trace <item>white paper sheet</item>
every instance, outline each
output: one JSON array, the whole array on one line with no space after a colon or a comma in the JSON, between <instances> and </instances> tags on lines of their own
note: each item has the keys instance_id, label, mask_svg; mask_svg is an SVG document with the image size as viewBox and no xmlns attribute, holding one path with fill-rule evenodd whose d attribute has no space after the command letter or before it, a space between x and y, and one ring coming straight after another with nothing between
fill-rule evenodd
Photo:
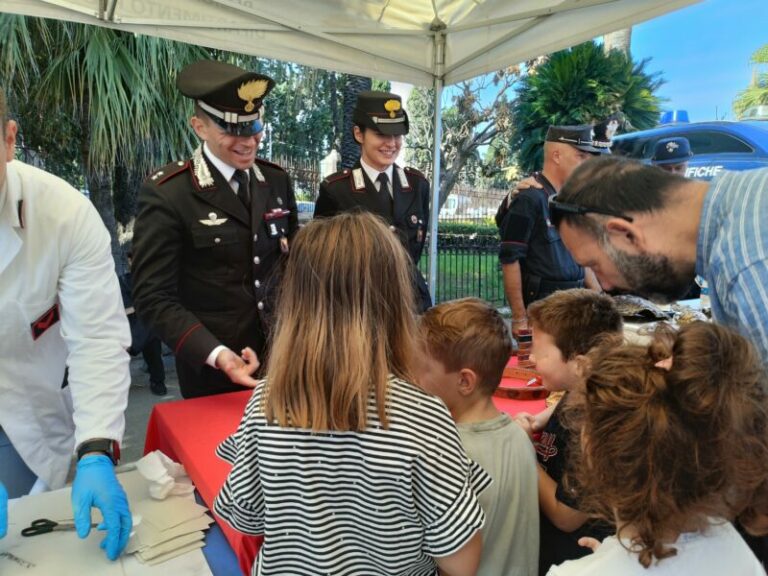
<instances>
[{"instance_id":1,"label":"white paper sheet","mask_svg":"<svg viewBox=\"0 0 768 576\"><path fill-rule=\"evenodd\" d=\"M9 523L7 536L0 541L0 575L5 576L134 576L167 576L171 574L182 574L186 576L213 576L199 548L155 566L143 564L135 557L126 554L114 562L109 561L99 546L105 534L94 529L86 540L79 539L74 531L56 532L30 537L22 537L20 531L34 520L40 518L55 520L72 519L71 496L70 487L59 490L13 500L9 504ZM135 470L118 475L131 503L150 498L147 483ZM93 510L93 521L100 521L99 511Z\"/></svg>"}]
</instances>

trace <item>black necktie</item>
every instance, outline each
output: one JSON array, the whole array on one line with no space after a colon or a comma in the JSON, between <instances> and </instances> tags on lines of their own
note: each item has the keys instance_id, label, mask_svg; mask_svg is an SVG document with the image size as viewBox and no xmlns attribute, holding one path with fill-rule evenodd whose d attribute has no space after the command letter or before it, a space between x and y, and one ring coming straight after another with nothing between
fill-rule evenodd
<instances>
[{"instance_id":1,"label":"black necktie","mask_svg":"<svg viewBox=\"0 0 768 576\"><path fill-rule=\"evenodd\" d=\"M233 178L238 184L237 196L246 208L246 209L250 209L249 179L247 173L243 170L237 169L234 173Z\"/></svg>"},{"instance_id":2,"label":"black necktie","mask_svg":"<svg viewBox=\"0 0 768 576\"><path fill-rule=\"evenodd\" d=\"M389 179L386 172L382 172L378 174L377 180L380 184L379 188L379 192L385 192L389 194Z\"/></svg>"}]
</instances>

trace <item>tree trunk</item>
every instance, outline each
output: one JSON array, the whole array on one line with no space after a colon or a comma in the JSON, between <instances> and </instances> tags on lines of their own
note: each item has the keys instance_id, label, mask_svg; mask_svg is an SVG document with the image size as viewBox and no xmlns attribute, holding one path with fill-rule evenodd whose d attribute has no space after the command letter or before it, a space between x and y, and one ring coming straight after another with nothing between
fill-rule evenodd
<instances>
[{"instance_id":1,"label":"tree trunk","mask_svg":"<svg viewBox=\"0 0 768 576\"><path fill-rule=\"evenodd\" d=\"M611 50L615 49L629 56L630 54L632 28L627 28L626 29L618 30L610 33L603 36L603 44L604 50L607 54Z\"/></svg>"},{"instance_id":2,"label":"tree trunk","mask_svg":"<svg viewBox=\"0 0 768 576\"><path fill-rule=\"evenodd\" d=\"M343 130L341 136L341 168L349 168L353 166L360 156L360 148L353 136L353 123L352 118L358 93L371 89L372 82L370 78L352 75L347 75L343 90L343 107L344 113Z\"/></svg>"},{"instance_id":3,"label":"tree trunk","mask_svg":"<svg viewBox=\"0 0 768 576\"><path fill-rule=\"evenodd\" d=\"M330 100L330 109L333 128L333 132L331 140L331 148L338 151L340 147L340 138L343 127L342 123L343 119L339 107L338 86L338 75L334 72L330 72L329 85L331 97Z\"/></svg>"}]
</instances>

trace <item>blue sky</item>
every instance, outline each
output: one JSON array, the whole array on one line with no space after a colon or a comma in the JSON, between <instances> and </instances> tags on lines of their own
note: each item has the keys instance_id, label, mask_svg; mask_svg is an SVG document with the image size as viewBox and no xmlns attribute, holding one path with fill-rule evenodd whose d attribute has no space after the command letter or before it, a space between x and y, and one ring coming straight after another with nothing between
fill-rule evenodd
<instances>
[{"instance_id":1,"label":"blue sky","mask_svg":"<svg viewBox=\"0 0 768 576\"><path fill-rule=\"evenodd\" d=\"M652 57L646 71L660 71L667 82L659 91L660 96L669 99L663 105L664 109L687 109L691 121L704 121L716 118L734 120L731 105L737 94L749 85L753 69L749 62L752 53L768 42L768 2L764 0L705 0L699 3L635 26L633 30L631 49L633 58L637 60Z\"/></svg>"}]
</instances>

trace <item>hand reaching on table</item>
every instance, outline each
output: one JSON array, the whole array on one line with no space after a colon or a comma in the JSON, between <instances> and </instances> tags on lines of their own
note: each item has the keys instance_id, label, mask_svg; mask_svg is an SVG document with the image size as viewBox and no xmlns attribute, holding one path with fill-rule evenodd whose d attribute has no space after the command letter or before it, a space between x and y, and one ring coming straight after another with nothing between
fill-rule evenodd
<instances>
[{"instance_id":1,"label":"hand reaching on table","mask_svg":"<svg viewBox=\"0 0 768 576\"><path fill-rule=\"evenodd\" d=\"M113 462L108 456L100 454L90 454L82 457L78 463L72 490L72 500L75 526L79 537L84 539L89 535L91 528L91 508L96 506L101 512L104 521L97 527L108 532L100 545L110 560L116 560L127 545L132 527L132 519L126 495L115 474Z\"/></svg>"},{"instance_id":2,"label":"hand reaching on table","mask_svg":"<svg viewBox=\"0 0 768 576\"><path fill-rule=\"evenodd\" d=\"M225 348L218 353L216 360L216 366L226 374L232 382L246 387L253 388L257 385L257 380L251 377L261 365L256 354L249 346L242 350L242 356L238 356L230 350Z\"/></svg>"},{"instance_id":3,"label":"hand reaching on table","mask_svg":"<svg viewBox=\"0 0 768 576\"><path fill-rule=\"evenodd\" d=\"M5 536L7 532L8 516L8 495L7 491L2 482L0 482L0 540Z\"/></svg>"}]
</instances>

